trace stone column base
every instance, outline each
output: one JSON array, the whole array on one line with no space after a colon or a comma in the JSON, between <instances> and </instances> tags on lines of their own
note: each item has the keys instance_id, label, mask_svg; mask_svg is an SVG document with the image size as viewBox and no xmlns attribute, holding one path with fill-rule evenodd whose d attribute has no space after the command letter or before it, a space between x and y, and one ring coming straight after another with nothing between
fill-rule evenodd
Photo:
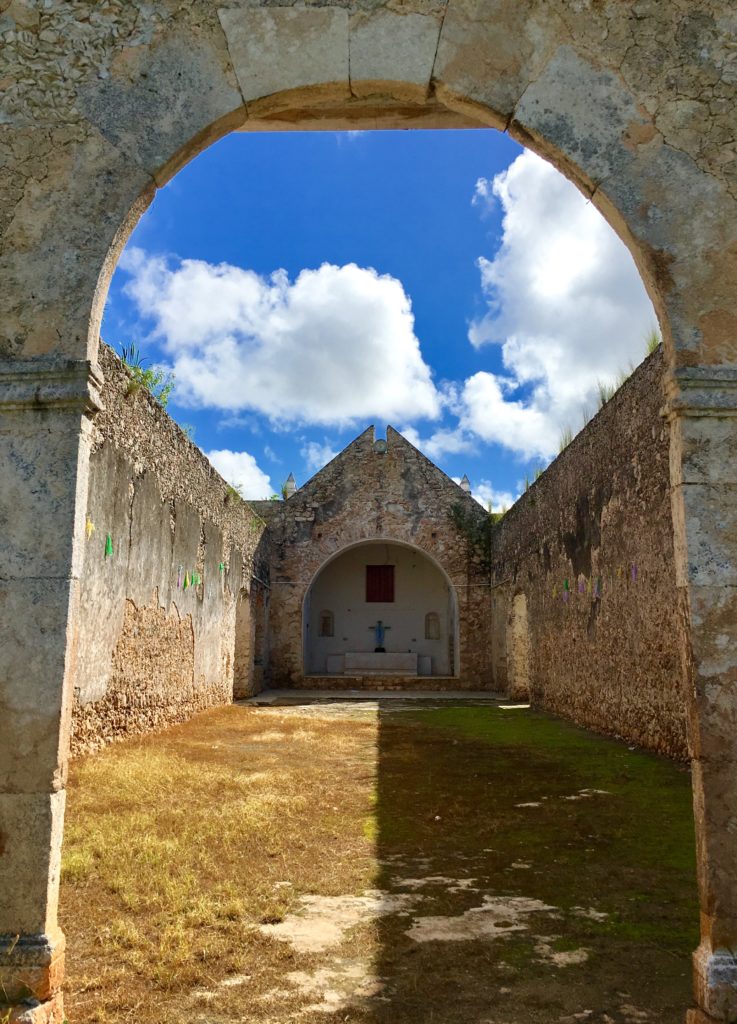
<instances>
[{"instance_id":1,"label":"stone column base","mask_svg":"<svg viewBox=\"0 0 737 1024\"><path fill-rule=\"evenodd\" d=\"M700 1008L690 1011L686 1024L714 1024L721 1021L730 1024L737 1021L737 957L729 949L711 949L705 941L693 954L693 969L695 996Z\"/></svg>"},{"instance_id":2,"label":"stone column base","mask_svg":"<svg viewBox=\"0 0 737 1024\"><path fill-rule=\"evenodd\" d=\"M720 1024L714 1018L706 1014L703 1010L697 1009L692 1009L687 1012L686 1019L686 1024Z\"/></svg>"},{"instance_id":3,"label":"stone column base","mask_svg":"<svg viewBox=\"0 0 737 1024\"><path fill-rule=\"evenodd\" d=\"M63 1019L61 988L64 972L65 939L60 931L53 938L47 935L0 936L0 991L3 1001L0 1005L0 1020L5 1021L3 1007L11 1008L10 1021L28 1024L60 1024Z\"/></svg>"},{"instance_id":4,"label":"stone column base","mask_svg":"<svg viewBox=\"0 0 737 1024\"><path fill-rule=\"evenodd\" d=\"M62 994L59 992L50 999L44 1002L17 1006L12 1009L8 1018L9 1024L65 1024L65 1018L63 1008Z\"/></svg>"}]
</instances>

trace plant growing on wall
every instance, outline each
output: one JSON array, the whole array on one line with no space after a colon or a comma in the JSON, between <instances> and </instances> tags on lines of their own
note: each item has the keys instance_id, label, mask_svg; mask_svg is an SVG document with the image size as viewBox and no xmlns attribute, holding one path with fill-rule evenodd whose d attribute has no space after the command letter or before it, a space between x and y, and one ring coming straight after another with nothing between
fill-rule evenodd
<instances>
[{"instance_id":1,"label":"plant growing on wall","mask_svg":"<svg viewBox=\"0 0 737 1024\"><path fill-rule=\"evenodd\" d=\"M134 342L121 346L121 359L131 378L127 394L133 394L142 387L148 391L161 407L165 409L174 386L174 375L162 369L155 369L145 365L148 361L142 354Z\"/></svg>"},{"instance_id":2,"label":"plant growing on wall","mask_svg":"<svg viewBox=\"0 0 737 1024\"><path fill-rule=\"evenodd\" d=\"M559 440L559 454L563 452L566 447L573 441L573 431L570 424L566 424L561 430Z\"/></svg>"},{"instance_id":3,"label":"plant growing on wall","mask_svg":"<svg viewBox=\"0 0 737 1024\"><path fill-rule=\"evenodd\" d=\"M289 481L285 481L280 485L278 493L274 493L269 496L269 501L278 501L285 500L290 496Z\"/></svg>"},{"instance_id":4,"label":"plant growing on wall","mask_svg":"<svg viewBox=\"0 0 737 1024\"><path fill-rule=\"evenodd\" d=\"M635 371L636 368L631 361L627 368L619 371L614 382L608 382L598 379L596 383L597 388L598 410L602 409L613 397ZM653 326L645 338L645 355L650 356L658 349L662 341L661 337L657 328ZM571 426L567 423L562 429L559 440L559 455L570 444L574 436ZM591 411L584 407L582 411L582 429L586 427L593 415Z\"/></svg>"},{"instance_id":5,"label":"plant growing on wall","mask_svg":"<svg viewBox=\"0 0 737 1024\"><path fill-rule=\"evenodd\" d=\"M478 512L469 508L465 502L455 502L448 511L449 519L458 532L465 538L470 556L474 558L484 572L489 572L491 568L491 540L494 525L502 519L504 512L493 512L490 506L485 513L480 506Z\"/></svg>"},{"instance_id":6,"label":"plant growing on wall","mask_svg":"<svg viewBox=\"0 0 737 1024\"><path fill-rule=\"evenodd\" d=\"M652 354L657 350L661 343L661 337L657 327L652 327L646 338L646 350L648 355Z\"/></svg>"},{"instance_id":7,"label":"plant growing on wall","mask_svg":"<svg viewBox=\"0 0 737 1024\"><path fill-rule=\"evenodd\" d=\"M225 498L226 502L244 501L244 499L240 485L232 485L228 484L226 488L226 494Z\"/></svg>"},{"instance_id":8,"label":"plant growing on wall","mask_svg":"<svg viewBox=\"0 0 737 1024\"><path fill-rule=\"evenodd\" d=\"M259 538L263 532L265 527L265 523L263 519L252 512L252 517L248 524L248 533L254 538Z\"/></svg>"}]
</instances>

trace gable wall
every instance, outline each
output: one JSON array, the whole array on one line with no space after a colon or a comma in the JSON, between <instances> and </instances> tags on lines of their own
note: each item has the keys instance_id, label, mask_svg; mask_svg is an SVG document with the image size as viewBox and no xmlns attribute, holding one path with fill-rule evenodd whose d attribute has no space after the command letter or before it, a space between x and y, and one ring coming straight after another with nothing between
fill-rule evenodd
<instances>
[{"instance_id":1,"label":"gable wall","mask_svg":"<svg viewBox=\"0 0 737 1024\"><path fill-rule=\"evenodd\" d=\"M387 429L387 451L382 454L374 449L374 428L370 428L284 504L268 524L272 547L270 621L270 685L281 687L311 686L303 671L303 604L307 590L321 567L341 549L361 541L382 540L412 544L438 562L452 582L458 598L460 677L442 685L475 689L491 686L488 570L469 557L468 546L451 521L450 509L460 501L472 514L484 515L483 509L394 430ZM399 686L396 680L368 680L367 685ZM422 689L432 681L421 679ZM345 687L342 676L335 683Z\"/></svg>"}]
</instances>

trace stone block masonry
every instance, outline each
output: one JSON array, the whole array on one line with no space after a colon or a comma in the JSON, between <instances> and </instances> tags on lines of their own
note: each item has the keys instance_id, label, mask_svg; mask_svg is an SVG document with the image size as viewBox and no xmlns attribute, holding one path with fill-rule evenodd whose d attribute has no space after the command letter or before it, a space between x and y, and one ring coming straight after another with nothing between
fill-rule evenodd
<instances>
[{"instance_id":1,"label":"stone block masonry","mask_svg":"<svg viewBox=\"0 0 737 1024\"><path fill-rule=\"evenodd\" d=\"M424 639L421 621L402 638L400 615L402 586L410 593L412 572L401 575L403 558L398 547L414 553L409 562L431 560L437 573L445 574L441 589L452 596L450 620L442 619L437 647L444 646L445 654L432 659L444 680L429 685L450 689L491 689L488 559L478 560L452 519L452 510L461 507L467 519L484 522L486 511L394 429L388 427L385 443L370 426L333 460L285 502L276 503L268 524L272 555L270 625L270 684L276 687L361 687L360 672L330 678L324 668L309 671L306 641L310 636L309 605L324 569L357 555L342 581L337 577L332 598L326 591L312 612L313 639L321 607L335 614L336 634L330 653L353 654L375 650L368 626L377 618L387 618L389 652L429 653L432 641ZM364 604L362 550L370 552L363 561L397 563L397 600L384 604ZM429 689L427 676L416 676L371 676L371 688ZM413 589L406 614L443 611L434 605L426 586ZM439 669L449 661L450 671Z\"/></svg>"},{"instance_id":2,"label":"stone block masonry","mask_svg":"<svg viewBox=\"0 0 737 1024\"><path fill-rule=\"evenodd\" d=\"M495 681L513 696L529 695L534 703L588 728L616 736L679 759L687 758L687 691L680 653L681 620L676 586L669 464L669 425L663 415L664 356L658 349L637 370L502 519L492 534L493 661Z\"/></svg>"},{"instance_id":3,"label":"stone block masonry","mask_svg":"<svg viewBox=\"0 0 737 1024\"><path fill-rule=\"evenodd\" d=\"M144 387L137 386L111 348L100 345L103 411L96 416L90 468L78 633L72 735L73 753L91 751L114 739L185 720L198 710L232 700L236 678L239 697L254 688L253 661L257 617L250 612L252 576L268 579L264 522L226 485L201 452L163 410ZM258 615L266 615L266 603L259 593Z\"/></svg>"}]
</instances>

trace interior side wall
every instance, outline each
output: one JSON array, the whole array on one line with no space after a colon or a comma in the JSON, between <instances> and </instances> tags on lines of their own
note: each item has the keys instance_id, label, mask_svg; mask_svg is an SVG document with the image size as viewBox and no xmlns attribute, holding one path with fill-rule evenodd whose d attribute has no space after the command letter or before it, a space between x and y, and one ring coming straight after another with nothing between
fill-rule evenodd
<instances>
[{"instance_id":1,"label":"interior side wall","mask_svg":"<svg viewBox=\"0 0 737 1024\"><path fill-rule=\"evenodd\" d=\"M244 586L239 593L236 601L234 631L234 662L233 695L234 699L246 698L254 693L254 664L255 630L256 622L250 594Z\"/></svg>"},{"instance_id":2,"label":"interior side wall","mask_svg":"<svg viewBox=\"0 0 737 1024\"><path fill-rule=\"evenodd\" d=\"M662 415L664 359L660 349L649 358L502 519L494 533L492 563L493 659L496 685L511 691L516 687L514 645L518 632L519 595L524 595L528 619L530 692L533 702L595 730L617 735L643 746L679 758L687 757L685 685L678 644L679 628L670 496L668 424Z\"/></svg>"},{"instance_id":3,"label":"interior side wall","mask_svg":"<svg viewBox=\"0 0 737 1024\"><path fill-rule=\"evenodd\" d=\"M200 452L143 388L136 388L113 352L102 345L100 356L105 379L104 409L95 422L94 450L91 457L78 638L78 655L73 716L73 751L90 751L115 738L185 720L198 710L233 699L237 622L239 627L239 688L247 692L252 687L253 657L242 656L254 625L249 608L252 569L263 530L245 503L234 495Z\"/></svg>"}]
</instances>

